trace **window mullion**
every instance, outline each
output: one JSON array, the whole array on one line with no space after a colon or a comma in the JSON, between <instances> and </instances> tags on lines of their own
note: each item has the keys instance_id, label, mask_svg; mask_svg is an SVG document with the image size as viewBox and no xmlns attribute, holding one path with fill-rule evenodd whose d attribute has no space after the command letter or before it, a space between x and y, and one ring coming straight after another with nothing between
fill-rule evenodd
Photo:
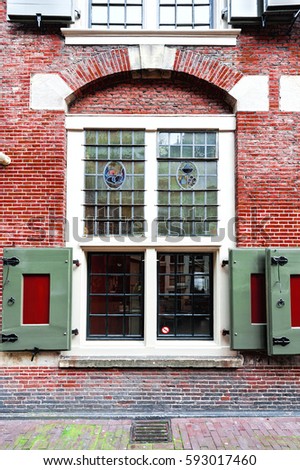
<instances>
[{"instance_id":1,"label":"window mullion","mask_svg":"<svg viewBox=\"0 0 300 470\"><path fill-rule=\"evenodd\" d=\"M157 149L157 135L156 131L146 131L145 136L145 190L145 217L148 236L152 237L154 231L156 232L157 206L157 163L156 159Z\"/></svg>"},{"instance_id":2,"label":"window mullion","mask_svg":"<svg viewBox=\"0 0 300 470\"><path fill-rule=\"evenodd\" d=\"M143 21L144 29L152 30L156 30L158 27L158 22L157 20L159 12L159 4L157 3L154 8L153 1L154 0L144 0L143 9Z\"/></svg>"},{"instance_id":3,"label":"window mullion","mask_svg":"<svg viewBox=\"0 0 300 470\"><path fill-rule=\"evenodd\" d=\"M157 315L155 314L157 307L157 285L156 281L157 277L157 253L155 249L148 248L145 253L144 266L144 284L145 288L144 293L144 339L146 347L154 347L156 343L157 329Z\"/></svg>"}]
</instances>

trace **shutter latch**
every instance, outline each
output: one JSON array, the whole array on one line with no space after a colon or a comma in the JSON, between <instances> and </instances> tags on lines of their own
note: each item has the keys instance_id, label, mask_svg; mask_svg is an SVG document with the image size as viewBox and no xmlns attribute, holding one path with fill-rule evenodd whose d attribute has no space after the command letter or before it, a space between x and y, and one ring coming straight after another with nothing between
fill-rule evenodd
<instances>
[{"instance_id":1,"label":"shutter latch","mask_svg":"<svg viewBox=\"0 0 300 470\"><path fill-rule=\"evenodd\" d=\"M279 338L273 338L273 345L280 345L284 347L285 346L289 344L290 344L290 340L286 337L283 337Z\"/></svg>"},{"instance_id":2,"label":"shutter latch","mask_svg":"<svg viewBox=\"0 0 300 470\"><path fill-rule=\"evenodd\" d=\"M288 263L288 258L284 257L286 256L281 256L277 257L273 256L272 258L271 256L271 263L272 265L276 265L283 266Z\"/></svg>"},{"instance_id":3,"label":"shutter latch","mask_svg":"<svg viewBox=\"0 0 300 470\"><path fill-rule=\"evenodd\" d=\"M10 258L3 258L3 264L6 265L11 266L15 266L19 264L20 262L20 261L17 257L14 257Z\"/></svg>"},{"instance_id":4,"label":"shutter latch","mask_svg":"<svg viewBox=\"0 0 300 470\"><path fill-rule=\"evenodd\" d=\"M0 336L0 342L3 343L8 342L12 343L17 341L18 340L18 336L14 334L8 334L8 335L1 333Z\"/></svg>"}]
</instances>

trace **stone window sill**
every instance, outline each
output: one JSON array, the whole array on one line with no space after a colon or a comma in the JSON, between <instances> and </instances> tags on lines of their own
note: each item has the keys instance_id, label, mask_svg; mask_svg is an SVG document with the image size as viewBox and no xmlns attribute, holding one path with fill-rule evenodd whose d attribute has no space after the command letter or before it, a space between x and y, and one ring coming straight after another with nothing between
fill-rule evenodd
<instances>
[{"instance_id":1,"label":"stone window sill","mask_svg":"<svg viewBox=\"0 0 300 470\"><path fill-rule=\"evenodd\" d=\"M220 46L235 46L237 42L237 38L241 31L240 29L209 30L207 31L181 31L147 30L126 30L122 31L108 30L83 29L67 28L62 28L61 31L65 39L65 45L136 45L140 44L165 45L197 45Z\"/></svg>"},{"instance_id":2,"label":"stone window sill","mask_svg":"<svg viewBox=\"0 0 300 470\"><path fill-rule=\"evenodd\" d=\"M188 357L184 358L172 357L167 358L165 357L124 357L120 358L112 357L82 356L60 356L58 364L60 368L238 368L243 367L244 359L240 354L236 356L204 357Z\"/></svg>"}]
</instances>

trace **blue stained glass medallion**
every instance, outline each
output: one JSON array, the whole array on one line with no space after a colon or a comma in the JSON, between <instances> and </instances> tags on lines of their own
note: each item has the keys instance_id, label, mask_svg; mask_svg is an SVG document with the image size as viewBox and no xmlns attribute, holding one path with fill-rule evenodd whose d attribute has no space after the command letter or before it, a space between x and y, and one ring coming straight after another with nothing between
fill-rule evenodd
<instances>
[{"instance_id":1,"label":"blue stained glass medallion","mask_svg":"<svg viewBox=\"0 0 300 470\"><path fill-rule=\"evenodd\" d=\"M103 176L105 183L109 188L113 189L117 189L121 187L125 181L126 177L126 171L124 165L120 162L116 161L112 161L107 163L104 169Z\"/></svg>"},{"instance_id":2,"label":"blue stained glass medallion","mask_svg":"<svg viewBox=\"0 0 300 470\"><path fill-rule=\"evenodd\" d=\"M198 171L194 163L190 162L183 162L178 166L177 173L177 181L179 185L181 188L186 190L193 189L196 184L197 184L198 180Z\"/></svg>"}]
</instances>

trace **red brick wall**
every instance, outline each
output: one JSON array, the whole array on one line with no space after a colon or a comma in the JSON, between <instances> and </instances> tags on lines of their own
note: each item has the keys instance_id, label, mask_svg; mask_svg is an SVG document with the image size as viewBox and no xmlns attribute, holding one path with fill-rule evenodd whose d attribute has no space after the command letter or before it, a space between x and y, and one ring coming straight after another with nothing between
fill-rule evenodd
<instances>
[{"instance_id":1,"label":"red brick wall","mask_svg":"<svg viewBox=\"0 0 300 470\"><path fill-rule=\"evenodd\" d=\"M174 74L172 78L163 80L131 79L125 79L115 85L111 85L101 86L101 82L90 87L82 97L77 99L70 107L71 113L128 114L232 114L232 108L224 102L225 95L214 87L208 84L202 80L196 81L192 84L185 82L183 76L181 79Z\"/></svg>"},{"instance_id":2,"label":"red brick wall","mask_svg":"<svg viewBox=\"0 0 300 470\"><path fill-rule=\"evenodd\" d=\"M0 371L1 395L1 413L58 413L67 414L75 417L83 413L90 413L92 409L94 416L100 413L105 415L120 416L138 414L146 415L151 414L160 415L169 414L174 416L187 413L191 414L209 410L214 412L235 411L298 411L300 406L300 368L280 368L269 366L262 366L257 368L247 367L237 370L219 369L172 369L141 370L137 369L103 370L58 370L54 368L40 367L29 368L23 367L5 368Z\"/></svg>"},{"instance_id":3,"label":"red brick wall","mask_svg":"<svg viewBox=\"0 0 300 470\"><path fill-rule=\"evenodd\" d=\"M281 113L277 111L270 113L237 113L237 139L236 143L237 151L237 208L239 228L238 242L242 246L299 246L300 232L299 218L300 212L299 192L300 170L300 124L299 113Z\"/></svg>"}]
</instances>

